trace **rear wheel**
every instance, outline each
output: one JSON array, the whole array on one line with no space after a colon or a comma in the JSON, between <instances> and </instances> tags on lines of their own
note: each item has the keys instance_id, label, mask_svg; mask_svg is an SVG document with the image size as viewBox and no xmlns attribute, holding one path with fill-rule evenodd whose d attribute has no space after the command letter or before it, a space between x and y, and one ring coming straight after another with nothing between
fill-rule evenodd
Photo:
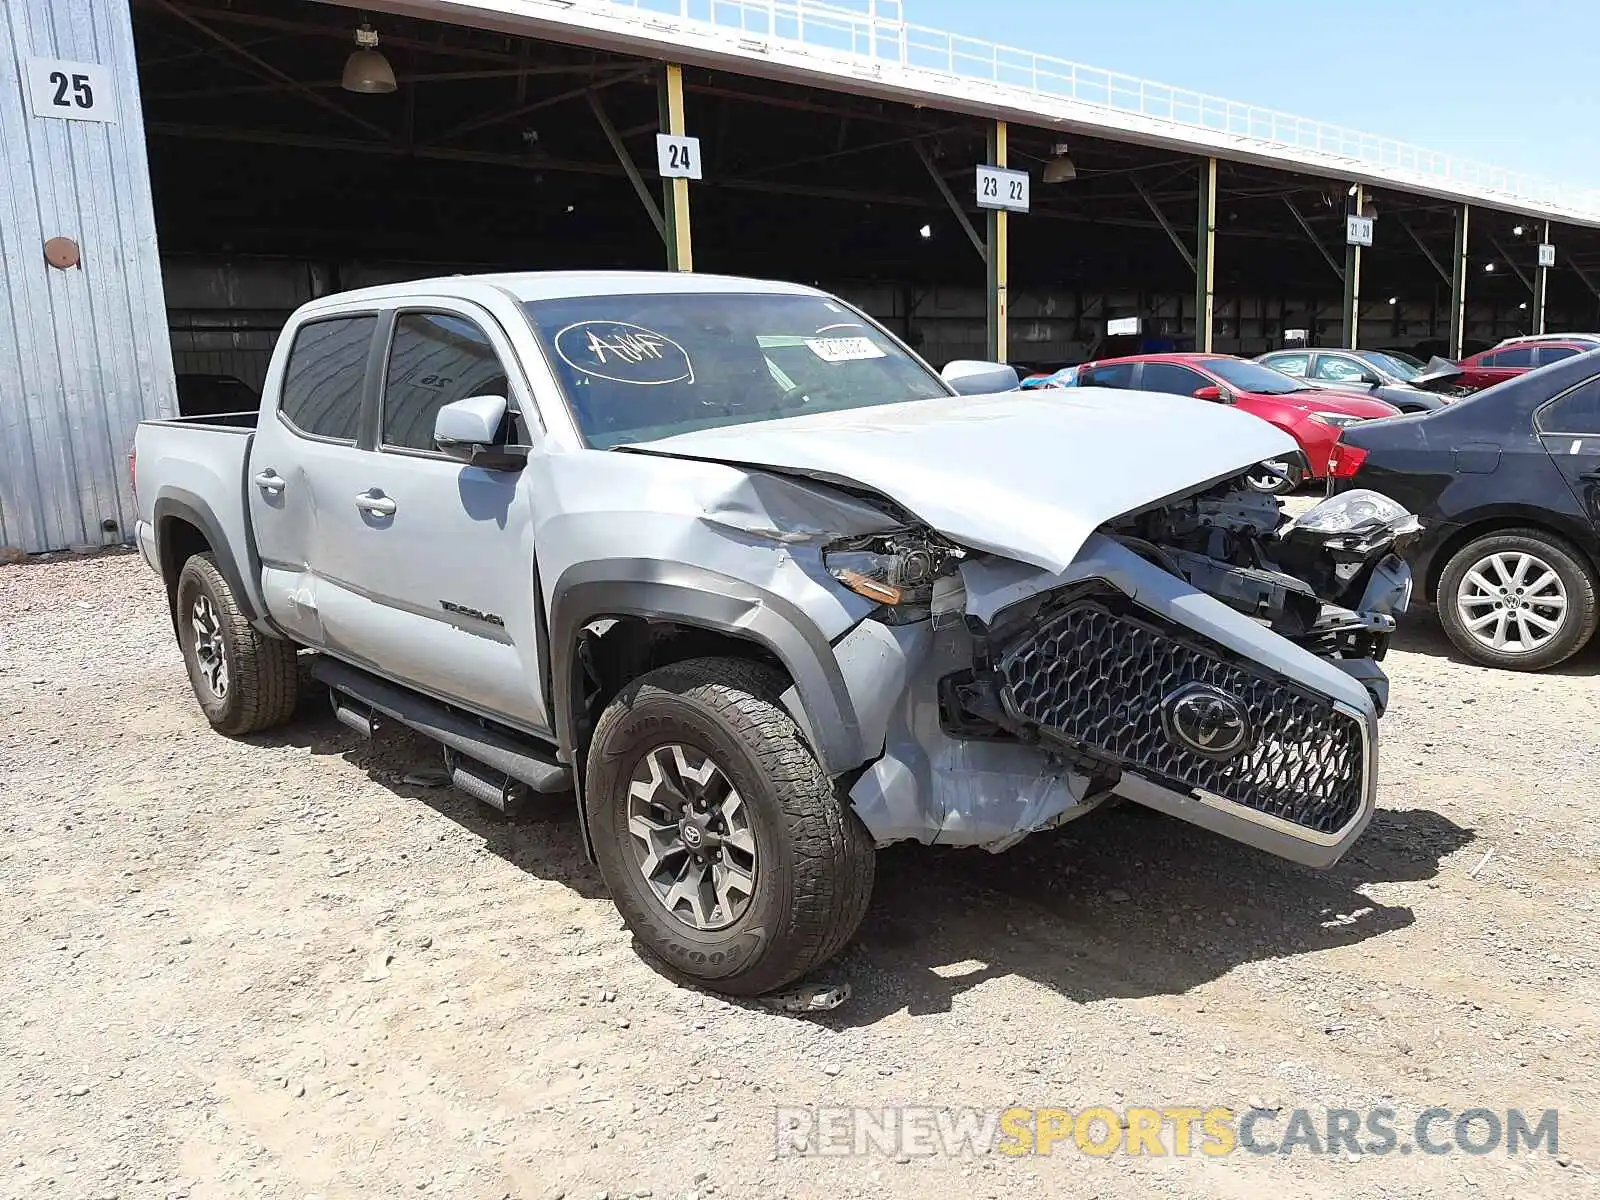
<instances>
[{"instance_id":1,"label":"rear wheel","mask_svg":"<svg viewBox=\"0 0 1600 1200\"><path fill-rule=\"evenodd\" d=\"M1597 619L1596 586L1590 570L1570 545L1538 530L1516 529L1489 535L1469 543L1451 558L1441 577L1436 607L1448 636L1463 654L1482 664L1509 669L1533 671L1556 665L1581 650L1593 636Z\"/></svg>"},{"instance_id":2,"label":"rear wheel","mask_svg":"<svg viewBox=\"0 0 1600 1200\"><path fill-rule=\"evenodd\" d=\"M242 613L230 588L210 553L189 557L180 572L176 592L176 630L194 694L211 725L224 734L238 736L276 727L293 718L298 694L297 652L294 644L260 634Z\"/></svg>"},{"instance_id":3,"label":"rear wheel","mask_svg":"<svg viewBox=\"0 0 1600 1200\"><path fill-rule=\"evenodd\" d=\"M733 995L756 995L784 986L835 955L854 934L870 898L876 859L870 837L776 699L785 682L769 667L737 659L707 658L657 668L625 688L598 721L588 760L584 798L598 866L616 904L645 954L681 979Z\"/></svg>"}]
</instances>

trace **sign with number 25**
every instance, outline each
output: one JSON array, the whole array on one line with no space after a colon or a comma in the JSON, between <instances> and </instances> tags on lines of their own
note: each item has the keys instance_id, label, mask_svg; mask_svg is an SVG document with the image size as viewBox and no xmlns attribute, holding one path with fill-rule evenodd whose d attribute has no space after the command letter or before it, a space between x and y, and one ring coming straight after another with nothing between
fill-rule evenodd
<instances>
[{"instance_id":1,"label":"sign with number 25","mask_svg":"<svg viewBox=\"0 0 1600 1200\"><path fill-rule=\"evenodd\" d=\"M105 122L114 121L113 88L107 71L98 64L35 58L28 61L28 87L34 116Z\"/></svg>"}]
</instances>

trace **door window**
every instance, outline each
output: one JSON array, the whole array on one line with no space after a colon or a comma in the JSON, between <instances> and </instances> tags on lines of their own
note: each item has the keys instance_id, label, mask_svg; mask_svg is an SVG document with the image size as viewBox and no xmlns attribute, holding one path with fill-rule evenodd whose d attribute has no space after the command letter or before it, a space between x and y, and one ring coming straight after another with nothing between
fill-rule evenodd
<instances>
[{"instance_id":1,"label":"door window","mask_svg":"<svg viewBox=\"0 0 1600 1200\"><path fill-rule=\"evenodd\" d=\"M1080 372L1078 383L1079 387L1088 387L1127 388L1131 387L1134 368L1133 363L1121 363L1097 367L1087 371Z\"/></svg>"},{"instance_id":2,"label":"door window","mask_svg":"<svg viewBox=\"0 0 1600 1200\"><path fill-rule=\"evenodd\" d=\"M1482 360L1482 366L1493 368L1525 368L1534 366L1534 350L1530 347L1517 347L1494 352Z\"/></svg>"},{"instance_id":3,"label":"door window","mask_svg":"<svg viewBox=\"0 0 1600 1200\"><path fill-rule=\"evenodd\" d=\"M1600 376L1581 384L1542 409L1539 415L1539 430L1548 433L1570 433L1588 435L1600 435Z\"/></svg>"},{"instance_id":4,"label":"door window","mask_svg":"<svg viewBox=\"0 0 1600 1200\"><path fill-rule=\"evenodd\" d=\"M368 357L377 323L376 316L367 315L316 320L298 328L287 362L278 415L297 432L314 437L354 444L357 437Z\"/></svg>"},{"instance_id":5,"label":"door window","mask_svg":"<svg viewBox=\"0 0 1600 1200\"><path fill-rule=\"evenodd\" d=\"M1576 348L1568 346L1545 345L1537 348L1536 353L1536 362L1541 366L1561 360L1575 355L1580 352Z\"/></svg>"},{"instance_id":6,"label":"door window","mask_svg":"<svg viewBox=\"0 0 1600 1200\"><path fill-rule=\"evenodd\" d=\"M1295 378L1304 378L1308 372L1310 358L1309 354L1284 354L1270 356L1262 360L1263 364Z\"/></svg>"},{"instance_id":7,"label":"door window","mask_svg":"<svg viewBox=\"0 0 1600 1200\"><path fill-rule=\"evenodd\" d=\"M1197 389L1207 386L1209 381L1197 372L1177 364L1152 362L1144 365L1140 386L1141 390L1166 394L1192 396Z\"/></svg>"},{"instance_id":8,"label":"door window","mask_svg":"<svg viewBox=\"0 0 1600 1200\"><path fill-rule=\"evenodd\" d=\"M1365 368L1348 358L1323 355L1318 358L1314 376L1318 380L1338 382L1352 382L1361 380L1365 372Z\"/></svg>"},{"instance_id":9,"label":"door window","mask_svg":"<svg viewBox=\"0 0 1600 1200\"><path fill-rule=\"evenodd\" d=\"M486 333L470 319L451 314L408 312L397 316L383 391L381 443L386 447L434 452L434 427L438 411L446 404L473 396L494 395L510 399L507 374Z\"/></svg>"}]
</instances>

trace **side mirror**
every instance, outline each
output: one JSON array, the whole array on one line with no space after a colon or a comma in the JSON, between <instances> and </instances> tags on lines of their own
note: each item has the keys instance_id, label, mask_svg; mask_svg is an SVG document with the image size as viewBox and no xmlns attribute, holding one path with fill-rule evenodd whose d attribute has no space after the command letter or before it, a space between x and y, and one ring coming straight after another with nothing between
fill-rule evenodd
<instances>
[{"instance_id":1,"label":"side mirror","mask_svg":"<svg viewBox=\"0 0 1600 1200\"><path fill-rule=\"evenodd\" d=\"M1013 391L1019 389L1019 378L1016 369L1006 364L972 360L956 360L947 364L941 373L941 377L958 395L979 395Z\"/></svg>"},{"instance_id":2,"label":"side mirror","mask_svg":"<svg viewBox=\"0 0 1600 1200\"><path fill-rule=\"evenodd\" d=\"M1195 398L1210 402L1221 403L1231 403L1231 398L1227 396L1219 386L1213 385L1206 385L1195 390L1192 394Z\"/></svg>"},{"instance_id":3,"label":"side mirror","mask_svg":"<svg viewBox=\"0 0 1600 1200\"><path fill-rule=\"evenodd\" d=\"M434 429L434 442L441 451L463 463L491 470L517 470L526 464L527 447L508 445L501 436L508 412L508 400L501 396L484 395L468 397L445 405L437 412Z\"/></svg>"}]
</instances>

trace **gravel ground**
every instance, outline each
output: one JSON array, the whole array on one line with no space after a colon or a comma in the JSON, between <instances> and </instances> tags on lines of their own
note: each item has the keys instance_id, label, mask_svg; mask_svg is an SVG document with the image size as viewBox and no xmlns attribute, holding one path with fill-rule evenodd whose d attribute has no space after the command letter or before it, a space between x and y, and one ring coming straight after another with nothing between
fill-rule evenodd
<instances>
[{"instance_id":1,"label":"gravel ground","mask_svg":"<svg viewBox=\"0 0 1600 1200\"><path fill-rule=\"evenodd\" d=\"M878 893L858 941L827 973L855 994L834 1012L804 1018L677 989L641 964L580 847L572 810L562 802L510 823L452 791L404 782L436 757L407 735L361 742L309 695L300 720L281 733L234 742L211 733L191 698L156 583L137 556L121 553L0 567L0 999L0 1195L20 1197L684 1197L1187 1197L1600 1196L1600 981L1595 649L1544 677L1487 672L1456 661L1431 620L1417 619L1390 656L1394 703L1383 725L1381 810L1362 843L1334 871L1313 873L1127 807L1101 813L1003 855L897 848L882 855ZM971 1155L826 1157L774 1153L778 1107L840 1104L963 1107L1133 1105L1428 1108L1560 1109L1560 1155L1224 1156Z\"/></svg>"}]
</instances>

